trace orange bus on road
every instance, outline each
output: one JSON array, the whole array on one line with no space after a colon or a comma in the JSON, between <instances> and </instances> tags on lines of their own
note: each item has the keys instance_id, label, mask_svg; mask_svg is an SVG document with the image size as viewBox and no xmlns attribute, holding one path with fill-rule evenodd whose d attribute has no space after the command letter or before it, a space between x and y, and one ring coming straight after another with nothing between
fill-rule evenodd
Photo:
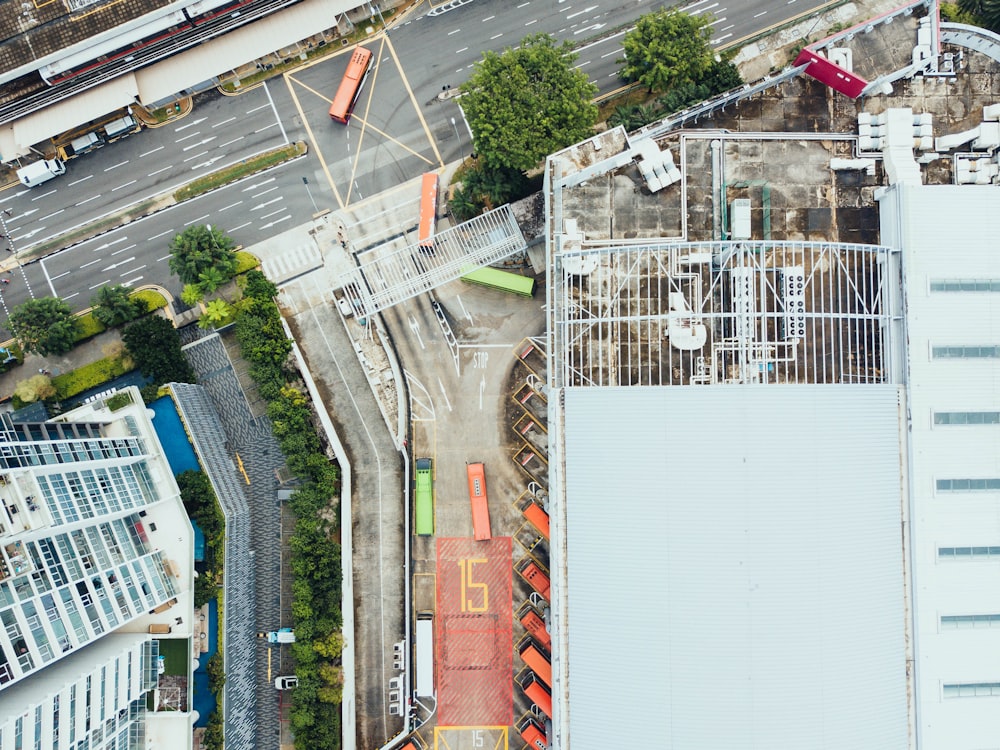
<instances>
[{"instance_id":1,"label":"orange bus on road","mask_svg":"<svg viewBox=\"0 0 1000 750\"><path fill-rule=\"evenodd\" d=\"M484 464L480 463L467 464L467 474L474 534L475 541L491 540L491 531L485 477Z\"/></svg>"},{"instance_id":2,"label":"orange bus on road","mask_svg":"<svg viewBox=\"0 0 1000 750\"><path fill-rule=\"evenodd\" d=\"M420 211L418 230L418 244L421 250L428 254L433 254L438 184L438 174L433 173L426 173L422 176Z\"/></svg>"},{"instance_id":3,"label":"orange bus on road","mask_svg":"<svg viewBox=\"0 0 1000 750\"><path fill-rule=\"evenodd\" d=\"M368 48L357 47L351 55L346 71L329 110L330 117L339 122L347 124L350 118L370 68L372 53Z\"/></svg>"}]
</instances>

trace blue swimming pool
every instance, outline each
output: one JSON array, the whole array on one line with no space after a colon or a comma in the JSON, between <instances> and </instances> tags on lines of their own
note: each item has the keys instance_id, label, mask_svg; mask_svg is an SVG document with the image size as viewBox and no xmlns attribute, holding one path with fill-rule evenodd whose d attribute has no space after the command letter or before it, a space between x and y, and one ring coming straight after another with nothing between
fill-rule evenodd
<instances>
[{"instance_id":1,"label":"blue swimming pool","mask_svg":"<svg viewBox=\"0 0 1000 750\"><path fill-rule=\"evenodd\" d=\"M168 396L153 401L149 406L154 412L153 425L163 447L172 471L176 475L188 470L199 470L200 468L193 448L187 437L184 427L172 399Z\"/></svg>"},{"instance_id":2,"label":"blue swimming pool","mask_svg":"<svg viewBox=\"0 0 1000 750\"><path fill-rule=\"evenodd\" d=\"M207 726L210 715L216 710L216 703L214 695L210 692L207 668L208 661L217 649L217 635L218 631L217 616L217 601L213 599L208 602L209 615L207 633L208 651L199 655L199 665L194 673L193 698L193 708L198 712L199 716L195 724L196 728Z\"/></svg>"}]
</instances>

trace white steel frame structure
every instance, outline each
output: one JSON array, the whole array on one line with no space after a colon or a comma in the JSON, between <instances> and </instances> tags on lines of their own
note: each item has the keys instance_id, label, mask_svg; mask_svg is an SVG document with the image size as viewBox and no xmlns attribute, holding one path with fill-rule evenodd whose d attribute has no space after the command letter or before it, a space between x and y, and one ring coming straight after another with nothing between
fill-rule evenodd
<instances>
[{"instance_id":1,"label":"white steel frame structure","mask_svg":"<svg viewBox=\"0 0 1000 750\"><path fill-rule=\"evenodd\" d=\"M347 291L366 316L385 310L396 304L424 293L474 270L496 262L523 250L527 245L508 204L434 235L432 249L410 244L401 248L389 243L357 255L359 267L353 282L347 286Z\"/></svg>"},{"instance_id":2,"label":"white steel frame structure","mask_svg":"<svg viewBox=\"0 0 1000 750\"><path fill-rule=\"evenodd\" d=\"M897 383L903 380L902 359L897 350L903 339L898 251L880 246L840 243L794 241L591 243L575 241L551 254L549 273L550 383L551 387L673 385L736 383ZM552 243L559 248L564 234Z\"/></svg>"}]
</instances>

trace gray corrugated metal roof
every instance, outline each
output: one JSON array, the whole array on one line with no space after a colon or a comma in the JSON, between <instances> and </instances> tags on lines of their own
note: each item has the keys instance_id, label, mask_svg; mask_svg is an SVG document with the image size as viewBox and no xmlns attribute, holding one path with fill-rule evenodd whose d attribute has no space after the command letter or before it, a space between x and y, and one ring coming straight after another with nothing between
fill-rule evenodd
<instances>
[{"instance_id":1,"label":"gray corrugated metal roof","mask_svg":"<svg viewBox=\"0 0 1000 750\"><path fill-rule=\"evenodd\" d=\"M906 748L907 726L897 390L890 386L771 385L568 390L565 399L568 608L569 739L572 750L613 746L625 736L659 747L681 750L736 748L881 748Z\"/></svg>"}]
</instances>

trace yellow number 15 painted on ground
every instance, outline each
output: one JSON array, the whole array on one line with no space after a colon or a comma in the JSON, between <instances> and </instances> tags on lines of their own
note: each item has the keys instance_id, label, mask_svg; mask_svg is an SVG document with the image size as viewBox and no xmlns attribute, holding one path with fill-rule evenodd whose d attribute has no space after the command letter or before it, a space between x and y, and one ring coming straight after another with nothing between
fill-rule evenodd
<instances>
[{"instance_id":1,"label":"yellow number 15 painted on ground","mask_svg":"<svg viewBox=\"0 0 1000 750\"><path fill-rule=\"evenodd\" d=\"M486 612L489 607L489 600L488 587L486 583L474 582L474 565L489 562L484 558L469 558L456 560L461 571L461 612ZM469 596L469 590L480 589L482 593L482 602L481 606L474 605Z\"/></svg>"}]
</instances>

